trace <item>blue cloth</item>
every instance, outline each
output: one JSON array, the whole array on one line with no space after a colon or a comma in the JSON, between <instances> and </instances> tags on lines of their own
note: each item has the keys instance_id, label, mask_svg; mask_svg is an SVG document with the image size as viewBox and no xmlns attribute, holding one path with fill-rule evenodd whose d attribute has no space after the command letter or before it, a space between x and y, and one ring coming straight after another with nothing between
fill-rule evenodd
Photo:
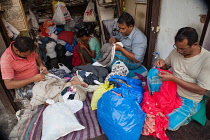
<instances>
[{"instance_id":1,"label":"blue cloth","mask_svg":"<svg viewBox=\"0 0 210 140\"><path fill-rule=\"evenodd\" d=\"M134 27L132 31L129 35L130 36L124 36L120 33L117 35L112 37L118 39L118 41L122 42L124 48L128 51L133 53L135 57L139 62L140 63L135 63L139 66L140 66L144 59L145 51L146 53L147 43L147 39L145 35L136 27Z\"/></svg>"},{"instance_id":2,"label":"blue cloth","mask_svg":"<svg viewBox=\"0 0 210 140\"><path fill-rule=\"evenodd\" d=\"M181 96L182 102L182 106L181 106L173 111L173 112L167 115L169 118L169 125L167 129L169 130L176 131L180 126L188 124L191 120L191 116L195 114L200 108L200 103L196 103L195 101L182 97Z\"/></svg>"},{"instance_id":3,"label":"blue cloth","mask_svg":"<svg viewBox=\"0 0 210 140\"><path fill-rule=\"evenodd\" d=\"M72 44L66 43L64 47L65 47L66 50L72 53L73 53L75 47L78 43L74 37L73 42Z\"/></svg>"},{"instance_id":4,"label":"blue cloth","mask_svg":"<svg viewBox=\"0 0 210 140\"><path fill-rule=\"evenodd\" d=\"M128 74L127 77L130 78L137 76L136 75L135 73L140 74L144 75L142 74L148 71L147 70L144 66L141 66L136 69L130 69Z\"/></svg>"},{"instance_id":5,"label":"blue cloth","mask_svg":"<svg viewBox=\"0 0 210 140\"><path fill-rule=\"evenodd\" d=\"M159 92L160 90L161 84L162 86L162 81L161 81L159 76L157 74L160 72L155 68L153 68L149 70L147 77L147 81L149 90L152 95L154 91L155 92Z\"/></svg>"},{"instance_id":6,"label":"blue cloth","mask_svg":"<svg viewBox=\"0 0 210 140\"><path fill-rule=\"evenodd\" d=\"M139 65L133 61L129 59L126 57L125 56L122 52L118 51L116 51L115 54L114 58L110 66L111 67L117 60L121 60L123 63L124 61L124 63L127 67L129 69L135 69L139 68L140 65Z\"/></svg>"}]
</instances>

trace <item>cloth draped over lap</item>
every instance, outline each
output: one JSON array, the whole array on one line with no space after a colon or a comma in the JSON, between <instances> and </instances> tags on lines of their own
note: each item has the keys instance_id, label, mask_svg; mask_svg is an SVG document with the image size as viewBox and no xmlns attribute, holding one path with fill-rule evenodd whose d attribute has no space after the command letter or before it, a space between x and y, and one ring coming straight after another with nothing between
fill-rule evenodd
<instances>
[{"instance_id":1,"label":"cloth draped over lap","mask_svg":"<svg viewBox=\"0 0 210 140\"><path fill-rule=\"evenodd\" d=\"M33 94L33 96L31 99L30 103L33 107L34 106L40 105L46 103L47 98L48 99L50 99L54 100L55 104L57 102L62 102L64 101L61 94L63 90L67 87L68 87L72 86L70 82L68 82L66 83L65 79L59 79L55 77L51 77L53 78L50 78L45 81L41 81L36 83L33 88L32 90ZM86 91L84 87L79 85L73 85L77 90L76 95L75 93L74 99L80 100L83 101L85 100L87 92Z\"/></svg>"},{"instance_id":2,"label":"cloth draped over lap","mask_svg":"<svg viewBox=\"0 0 210 140\"><path fill-rule=\"evenodd\" d=\"M142 100L141 106L143 110L146 114L146 119L143 127L142 134L143 135L152 135L162 140L166 140L170 139L166 136L165 131L168 126L168 119L166 115L170 113L176 108L180 107L182 104L181 98L178 96L177 91L177 84L171 81L162 81L162 84L158 83L157 80L152 80L147 84L151 84L147 86L146 85L145 89L143 101ZM156 74L160 71L165 71L171 73L170 71L154 68L149 71L148 76L153 75L154 77L159 76ZM154 94L149 94L151 93L148 88L149 87L152 89L157 89L152 93ZM159 91L156 90L159 89ZM153 86L152 88L150 87Z\"/></svg>"}]
</instances>

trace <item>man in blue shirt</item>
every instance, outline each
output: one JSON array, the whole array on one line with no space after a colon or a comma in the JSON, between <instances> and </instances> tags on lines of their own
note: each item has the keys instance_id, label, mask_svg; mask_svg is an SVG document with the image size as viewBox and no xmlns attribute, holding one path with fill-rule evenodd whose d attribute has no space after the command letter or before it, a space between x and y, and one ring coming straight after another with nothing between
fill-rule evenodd
<instances>
[{"instance_id":1,"label":"man in blue shirt","mask_svg":"<svg viewBox=\"0 0 210 140\"><path fill-rule=\"evenodd\" d=\"M119 31L117 35L109 39L109 42L113 44L117 42L122 42L123 46L123 47L117 44L116 45L116 50L115 57L112 63L112 65L115 61L119 60L123 61L128 68L129 69L136 69L140 67L142 62L143 62L147 46L147 39L145 35L136 27L134 25L134 20L132 16L128 13L124 12L125 13L122 13L117 22L118 22Z\"/></svg>"}]
</instances>

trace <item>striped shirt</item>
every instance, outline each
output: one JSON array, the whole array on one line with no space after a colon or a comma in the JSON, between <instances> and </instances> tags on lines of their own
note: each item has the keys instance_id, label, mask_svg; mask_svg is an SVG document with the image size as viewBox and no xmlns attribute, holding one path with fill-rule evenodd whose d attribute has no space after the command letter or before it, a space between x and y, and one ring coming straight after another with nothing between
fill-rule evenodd
<instances>
[{"instance_id":1,"label":"striped shirt","mask_svg":"<svg viewBox=\"0 0 210 140\"><path fill-rule=\"evenodd\" d=\"M39 73L37 65L36 60L38 57L38 55L34 52L31 53L26 59L18 57L12 50L12 44L15 42L12 42L8 48L5 51L1 57L0 62L1 67L2 79L8 79L21 80L29 78Z\"/></svg>"}]
</instances>

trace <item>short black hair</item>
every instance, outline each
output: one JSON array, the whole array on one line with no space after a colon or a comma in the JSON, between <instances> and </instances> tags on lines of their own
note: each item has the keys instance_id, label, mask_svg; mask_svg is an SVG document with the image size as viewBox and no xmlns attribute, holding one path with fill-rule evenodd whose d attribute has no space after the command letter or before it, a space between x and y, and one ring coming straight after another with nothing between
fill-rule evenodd
<instances>
[{"instance_id":1,"label":"short black hair","mask_svg":"<svg viewBox=\"0 0 210 140\"><path fill-rule=\"evenodd\" d=\"M128 26L133 25L133 27L135 23L133 18L129 13L125 12L123 12L120 16L117 22L120 24L123 24L124 23Z\"/></svg>"},{"instance_id":2,"label":"short black hair","mask_svg":"<svg viewBox=\"0 0 210 140\"><path fill-rule=\"evenodd\" d=\"M90 36L90 32L86 29L80 29L76 34L77 38L80 38L84 36L84 35L88 37Z\"/></svg>"},{"instance_id":3,"label":"short black hair","mask_svg":"<svg viewBox=\"0 0 210 140\"><path fill-rule=\"evenodd\" d=\"M180 29L179 30L176 35L175 38L175 42L178 42L176 41L180 42L184 40L184 39L188 40L188 45L191 46L196 42L198 42L198 36L197 32L194 28L190 27L184 27Z\"/></svg>"},{"instance_id":4,"label":"short black hair","mask_svg":"<svg viewBox=\"0 0 210 140\"><path fill-rule=\"evenodd\" d=\"M14 45L16 49L17 48L20 52L26 52L30 50L30 52L33 52L36 48L36 47L33 40L29 37L23 36L19 36L17 37L16 37Z\"/></svg>"}]
</instances>

